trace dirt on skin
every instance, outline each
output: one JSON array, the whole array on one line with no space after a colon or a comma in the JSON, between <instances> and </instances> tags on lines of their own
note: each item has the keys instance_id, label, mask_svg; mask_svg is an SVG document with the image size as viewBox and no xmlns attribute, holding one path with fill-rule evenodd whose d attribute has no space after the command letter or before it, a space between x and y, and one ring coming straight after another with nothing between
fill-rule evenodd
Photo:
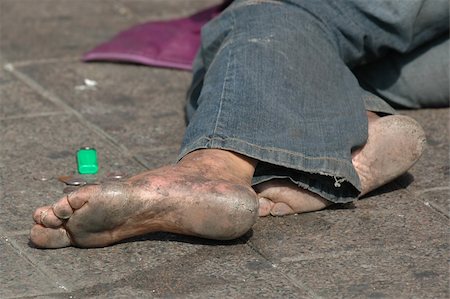
<instances>
[{"instance_id":1,"label":"dirt on skin","mask_svg":"<svg viewBox=\"0 0 450 299\"><path fill-rule=\"evenodd\" d=\"M115 183L87 186L61 199L53 206L42 207L36 210L33 217L36 223L32 229L30 239L37 247L57 248L71 245L81 247L103 247L127 238L158 231L178 233L213 239L234 239L246 233L256 221L258 208L256 194L250 186L223 180L215 180L200 174L192 168L186 168L182 166L171 166L144 173L134 177L123 183Z\"/></svg>"},{"instance_id":2,"label":"dirt on skin","mask_svg":"<svg viewBox=\"0 0 450 299\"><path fill-rule=\"evenodd\" d=\"M273 181L256 188L260 193L259 206L256 194L249 185L257 162L238 154L220 150L197 150L186 156L179 164L143 173L134 177L123 183L112 183L101 185L87 186L61 199L55 205L38 208L33 215L36 224L32 227L30 239L36 246L46 248L58 248L72 245L82 247L97 247L106 246L128 238L152 232L163 231L216 239L234 239L246 233L255 222L259 212L262 216L270 214L279 216L322 209L328 205L327 201L296 186L286 186L286 182ZM421 157L425 144L425 135L419 124L409 117L395 115L381 118L369 114L369 140L363 148L353 153L353 163L361 180L362 195L392 180L408 170Z\"/></svg>"}]
</instances>

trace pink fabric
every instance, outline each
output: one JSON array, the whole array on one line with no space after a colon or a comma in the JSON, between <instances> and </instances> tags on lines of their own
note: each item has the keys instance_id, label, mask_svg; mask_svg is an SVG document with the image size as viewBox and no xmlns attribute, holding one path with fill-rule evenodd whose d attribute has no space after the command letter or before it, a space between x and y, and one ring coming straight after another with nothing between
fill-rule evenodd
<instances>
[{"instance_id":1,"label":"pink fabric","mask_svg":"<svg viewBox=\"0 0 450 299\"><path fill-rule=\"evenodd\" d=\"M222 4L206 9L188 17L174 20L150 22L145 23L134 26L120 33L108 41L99 45L83 55L82 60L87 62L94 61L112 61L136 63L152 66L175 68L187 70L191 70L193 61L200 44L200 32L203 25L221 12L231 1L225 1Z\"/></svg>"}]
</instances>

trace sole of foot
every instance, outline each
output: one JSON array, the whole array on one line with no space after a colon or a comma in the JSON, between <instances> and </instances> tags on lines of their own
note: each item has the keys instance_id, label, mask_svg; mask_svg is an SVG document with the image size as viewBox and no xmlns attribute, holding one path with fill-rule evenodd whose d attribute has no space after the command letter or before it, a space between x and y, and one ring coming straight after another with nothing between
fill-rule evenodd
<instances>
[{"instance_id":1,"label":"sole of foot","mask_svg":"<svg viewBox=\"0 0 450 299\"><path fill-rule=\"evenodd\" d=\"M420 158L426 146L426 138L422 127L413 119L406 116L393 115L382 117L369 117L368 139L366 145L352 153L352 162L360 178L361 184L361 196L368 193L400 176L413 166ZM255 186L255 190L258 194L259 200L259 216L265 216L270 215L279 216L320 210L332 204L332 203L309 191L299 187L287 180L273 180Z\"/></svg>"},{"instance_id":2,"label":"sole of foot","mask_svg":"<svg viewBox=\"0 0 450 299\"><path fill-rule=\"evenodd\" d=\"M62 198L52 206L38 207L33 216L35 223L29 236L32 243L41 248L57 248L69 246L86 247L104 247L128 238L158 231L177 233L213 239L234 239L246 233L256 221L258 204L256 194L250 186L206 177L193 168L173 166L147 172L131 178L125 182L87 186Z\"/></svg>"}]
</instances>

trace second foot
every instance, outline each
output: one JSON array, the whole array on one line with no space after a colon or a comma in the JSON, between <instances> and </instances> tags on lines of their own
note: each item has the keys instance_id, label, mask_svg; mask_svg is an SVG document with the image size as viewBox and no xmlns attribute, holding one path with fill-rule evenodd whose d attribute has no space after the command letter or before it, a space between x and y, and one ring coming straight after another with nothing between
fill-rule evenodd
<instances>
[{"instance_id":1,"label":"second foot","mask_svg":"<svg viewBox=\"0 0 450 299\"><path fill-rule=\"evenodd\" d=\"M258 194L259 200L259 216L266 216L270 215L275 216L281 216L316 211L323 209L332 203L315 194L298 186L287 180L276 179L278 180L273 180L253 186L255 190Z\"/></svg>"},{"instance_id":2,"label":"second foot","mask_svg":"<svg viewBox=\"0 0 450 299\"><path fill-rule=\"evenodd\" d=\"M362 191L360 197L394 179L404 173L415 164L423 152L425 144L425 133L419 124L410 117L395 115L380 117L368 111L369 127L369 136L366 145L352 154L352 162L360 178ZM260 217L269 215L278 216L315 211L323 209L332 204L332 203L309 191L298 186L287 180L272 180L253 187L258 194L260 204L259 211Z\"/></svg>"},{"instance_id":3,"label":"second foot","mask_svg":"<svg viewBox=\"0 0 450 299\"><path fill-rule=\"evenodd\" d=\"M87 186L62 198L52 206L38 207L33 216L35 223L31 231L30 240L39 248L57 248L69 246L86 247L102 247L116 243L124 239L152 232L161 231L177 233L215 239L231 239L239 237L249 230L256 220L258 207L256 195L251 187L239 182L232 182L204 176L200 170L190 167L171 166L140 174L122 183Z\"/></svg>"},{"instance_id":4,"label":"second foot","mask_svg":"<svg viewBox=\"0 0 450 299\"><path fill-rule=\"evenodd\" d=\"M425 133L420 125L413 119L409 117L400 115L392 115L383 117L369 118L368 135L368 139L365 145L352 153L352 162L360 179L361 185L361 196L393 180L403 174L417 162L425 149L426 141Z\"/></svg>"}]
</instances>

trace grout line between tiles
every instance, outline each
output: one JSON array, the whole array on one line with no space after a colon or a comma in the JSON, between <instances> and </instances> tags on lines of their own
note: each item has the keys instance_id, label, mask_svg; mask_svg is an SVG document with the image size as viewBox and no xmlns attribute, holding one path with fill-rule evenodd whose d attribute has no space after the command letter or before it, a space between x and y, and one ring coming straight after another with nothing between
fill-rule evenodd
<instances>
[{"instance_id":1,"label":"grout line between tiles","mask_svg":"<svg viewBox=\"0 0 450 299\"><path fill-rule=\"evenodd\" d=\"M324 253L317 253L301 254L294 256L281 258L280 261L282 263L293 263L307 261L311 261L323 259L327 259L330 260L348 256L353 256L359 254L368 254L381 251L390 250L401 249L401 246L384 246L381 250L379 247L375 248L366 247L360 248L356 250L342 250L334 252Z\"/></svg>"},{"instance_id":2,"label":"grout line between tiles","mask_svg":"<svg viewBox=\"0 0 450 299\"><path fill-rule=\"evenodd\" d=\"M48 296L55 295L60 295L63 297L67 297L68 295L67 293L55 292L49 292L47 293L37 293L30 295L21 295L17 296L7 297L1 298L4 299L23 299L40 297L47 298Z\"/></svg>"},{"instance_id":3,"label":"grout line between tiles","mask_svg":"<svg viewBox=\"0 0 450 299\"><path fill-rule=\"evenodd\" d=\"M33 257L29 255L24 252L19 244L13 239L9 239L4 232L0 226L0 235L3 240L12 248L15 253L28 263L30 264L39 272L45 277L50 280L50 282L54 283L58 289L64 290L66 292L71 292L70 288L65 283L61 283L56 275L53 275L51 270L45 268L45 266L39 265L37 261Z\"/></svg>"},{"instance_id":4,"label":"grout line between tiles","mask_svg":"<svg viewBox=\"0 0 450 299\"><path fill-rule=\"evenodd\" d=\"M250 241L246 241L246 242L242 239L248 247L272 266L275 270L277 272L282 276L286 278L286 280L290 282L294 287L300 291L306 291L311 298L318 298L316 299L322 298L318 295L312 290L299 282L298 279L294 278L287 274L282 270L275 264L265 255Z\"/></svg>"},{"instance_id":5,"label":"grout line between tiles","mask_svg":"<svg viewBox=\"0 0 450 299\"><path fill-rule=\"evenodd\" d=\"M446 220L450 219L450 215L447 212L445 208L440 205L433 202L430 202L423 199L417 199L423 202L424 204L425 205L429 207L433 210L437 212L446 218L448 219Z\"/></svg>"},{"instance_id":6,"label":"grout line between tiles","mask_svg":"<svg viewBox=\"0 0 450 299\"><path fill-rule=\"evenodd\" d=\"M450 186L439 186L441 187L437 187L427 188L422 190L414 191L417 193L422 195L423 194L428 192L439 191L450 191Z\"/></svg>"},{"instance_id":7,"label":"grout line between tiles","mask_svg":"<svg viewBox=\"0 0 450 299\"><path fill-rule=\"evenodd\" d=\"M447 212L445 208L438 204L433 202L429 202L429 201L425 199L425 195L427 192L438 191L449 191L450 187L432 187L434 188L429 188L424 190L416 191L410 190L406 190L414 199L422 203L428 207L434 212L444 217L448 221L449 218L450 220L450 216Z\"/></svg>"},{"instance_id":8,"label":"grout line between tiles","mask_svg":"<svg viewBox=\"0 0 450 299\"><path fill-rule=\"evenodd\" d=\"M76 57L70 56L71 57L53 58L47 58L32 60L23 60L15 62L9 63L9 64L13 65L16 67L23 67L33 65L44 64L60 62L75 62L80 61L80 57Z\"/></svg>"},{"instance_id":9,"label":"grout line between tiles","mask_svg":"<svg viewBox=\"0 0 450 299\"><path fill-rule=\"evenodd\" d=\"M436 213L442 217L443 217L447 222L450 217L447 213L446 209L437 204L430 202L429 202L423 198L423 195L427 193L427 192L436 191L443 191L450 190L450 187L434 187L423 190L416 191L411 189L402 187L401 185L395 182L394 183L398 188L403 190L413 198L413 200L420 202L431 209L432 212Z\"/></svg>"},{"instance_id":10,"label":"grout line between tiles","mask_svg":"<svg viewBox=\"0 0 450 299\"><path fill-rule=\"evenodd\" d=\"M18 115L4 117L0 117L0 120L6 120L25 119L30 118L43 117L59 115L65 115L69 113L65 112L58 111L56 112L50 112L34 113Z\"/></svg>"},{"instance_id":11,"label":"grout line between tiles","mask_svg":"<svg viewBox=\"0 0 450 299\"><path fill-rule=\"evenodd\" d=\"M21 236L24 235L28 235L30 231L28 228L28 230L14 231L10 231L8 232L0 229L0 230L4 236L11 237Z\"/></svg>"}]
</instances>

